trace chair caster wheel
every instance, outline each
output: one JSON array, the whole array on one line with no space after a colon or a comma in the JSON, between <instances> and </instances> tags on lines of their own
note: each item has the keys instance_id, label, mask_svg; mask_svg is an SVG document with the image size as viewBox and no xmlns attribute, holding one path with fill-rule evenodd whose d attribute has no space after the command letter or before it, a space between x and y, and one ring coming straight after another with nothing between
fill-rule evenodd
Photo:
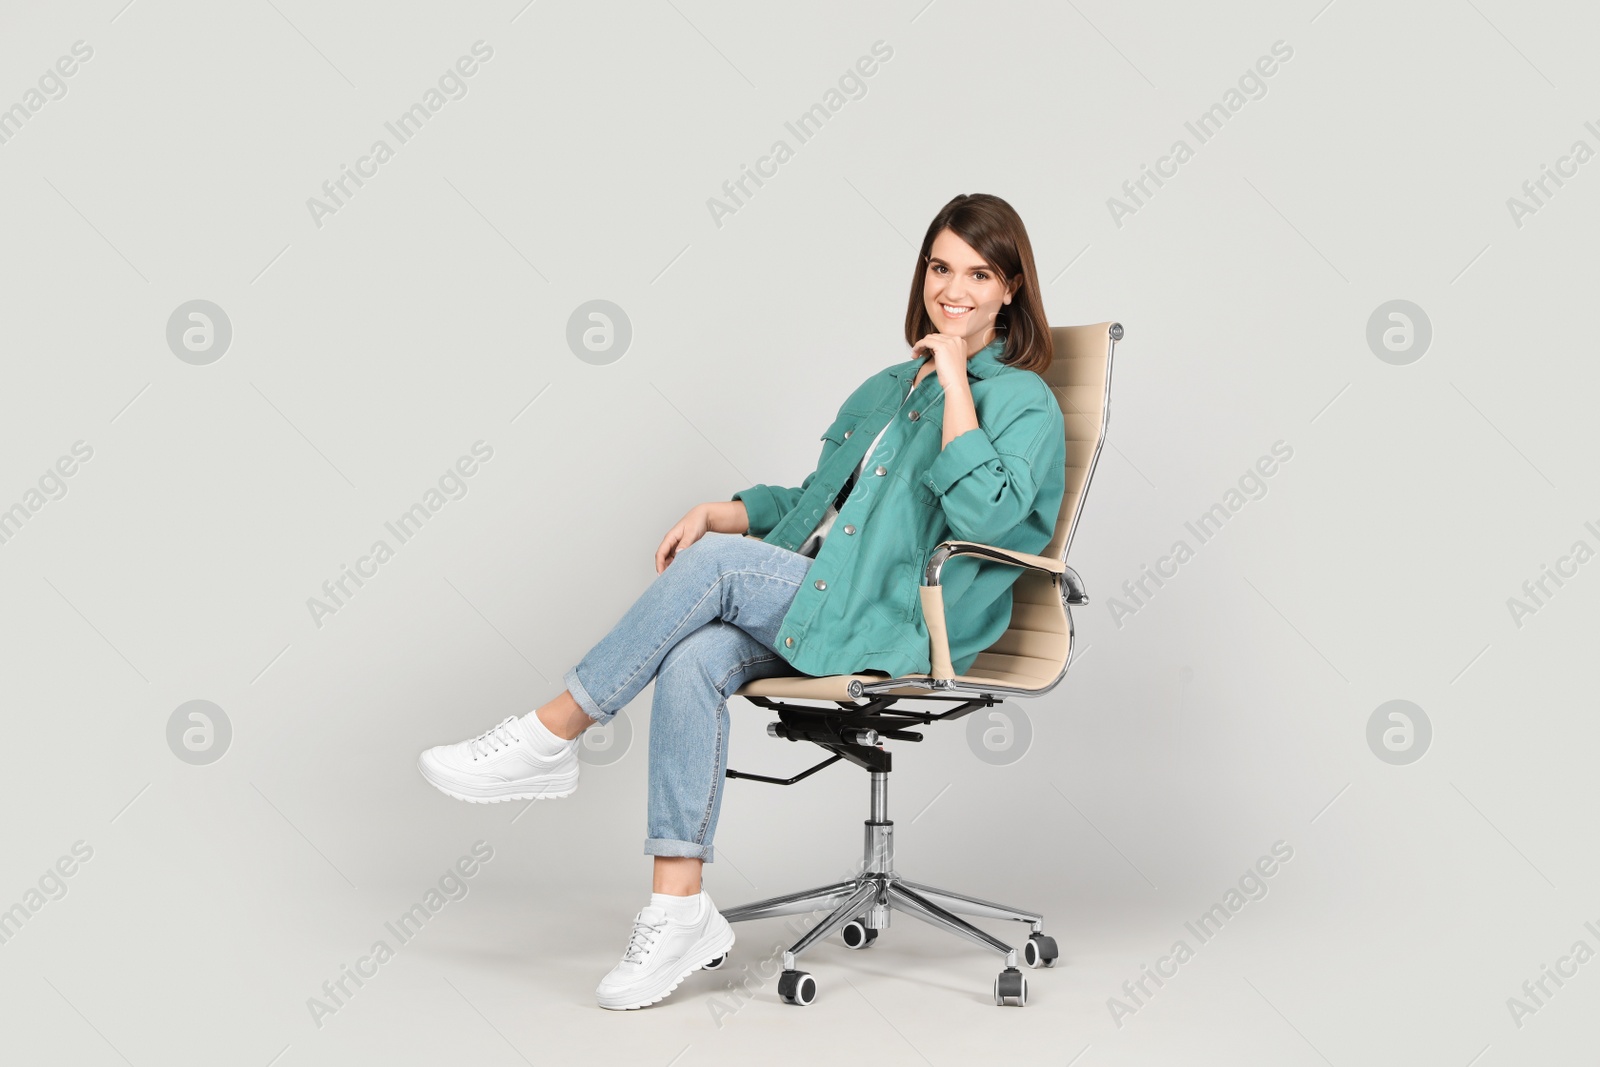
<instances>
[{"instance_id":1,"label":"chair caster wheel","mask_svg":"<svg viewBox=\"0 0 1600 1067\"><path fill-rule=\"evenodd\" d=\"M710 970L715 970L723 966L727 959L727 955L723 954L715 958L703 965L703 969Z\"/></svg>"},{"instance_id":2,"label":"chair caster wheel","mask_svg":"<svg viewBox=\"0 0 1600 1067\"><path fill-rule=\"evenodd\" d=\"M1041 934L1032 934L1023 948L1023 959L1027 966L1034 968L1055 966L1060 953L1054 938Z\"/></svg>"},{"instance_id":3,"label":"chair caster wheel","mask_svg":"<svg viewBox=\"0 0 1600 1067\"><path fill-rule=\"evenodd\" d=\"M865 949L871 946L878 936L877 930L866 927L863 921L859 919L852 919L843 926L841 933L842 940L846 947L855 950Z\"/></svg>"},{"instance_id":4,"label":"chair caster wheel","mask_svg":"<svg viewBox=\"0 0 1600 1067\"><path fill-rule=\"evenodd\" d=\"M809 1005L815 1000L817 989L816 982L808 972L787 970L781 973L778 984L778 993L785 1003L801 1006Z\"/></svg>"},{"instance_id":5,"label":"chair caster wheel","mask_svg":"<svg viewBox=\"0 0 1600 1067\"><path fill-rule=\"evenodd\" d=\"M997 977L994 984L994 998L997 1005L1025 1006L1027 1002L1027 978L1016 968L1006 968Z\"/></svg>"}]
</instances>

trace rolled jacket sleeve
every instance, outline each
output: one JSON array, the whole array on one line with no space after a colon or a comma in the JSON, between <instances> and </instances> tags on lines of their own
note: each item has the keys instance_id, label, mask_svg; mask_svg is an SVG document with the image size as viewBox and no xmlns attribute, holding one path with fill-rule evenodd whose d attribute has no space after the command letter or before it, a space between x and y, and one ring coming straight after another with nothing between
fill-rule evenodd
<instances>
[{"instance_id":1,"label":"rolled jacket sleeve","mask_svg":"<svg viewBox=\"0 0 1600 1067\"><path fill-rule=\"evenodd\" d=\"M1031 517L1039 507L1040 473L1063 465L1065 458L1065 428L1059 407L1053 403L1027 409L994 434L983 426L964 431L945 445L928 468L924 482L937 496L954 537L1002 547L1013 547L1005 543L1006 534Z\"/></svg>"},{"instance_id":2,"label":"rolled jacket sleeve","mask_svg":"<svg viewBox=\"0 0 1600 1067\"><path fill-rule=\"evenodd\" d=\"M804 488L774 486L758 484L733 494L730 500L741 501L745 504L749 522L749 534L764 539L799 498Z\"/></svg>"}]
</instances>

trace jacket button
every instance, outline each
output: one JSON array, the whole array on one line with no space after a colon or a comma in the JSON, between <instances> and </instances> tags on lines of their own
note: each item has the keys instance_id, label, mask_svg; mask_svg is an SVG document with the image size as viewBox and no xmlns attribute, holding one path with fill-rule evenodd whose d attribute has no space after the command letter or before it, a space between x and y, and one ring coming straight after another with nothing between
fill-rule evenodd
<instances>
[{"instance_id":1,"label":"jacket button","mask_svg":"<svg viewBox=\"0 0 1600 1067\"><path fill-rule=\"evenodd\" d=\"M786 637L785 640L785 645L788 647L792 647L794 643L794 639L791 637Z\"/></svg>"},{"instance_id":2,"label":"jacket button","mask_svg":"<svg viewBox=\"0 0 1600 1067\"><path fill-rule=\"evenodd\" d=\"M886 468L880 465L875 468L875 475L882 476L886 474Z\"/></svg>"},{"instance_id":3,"label":"jacket button","mask_svg":"<svg viewBox=\"0 0 1600 1067\"><path fill-rule=\"evenodd\" d=\"M913 410L909 413L908 417L910 421L917 421L920 416L919 411Z\"/></svg>"},{"instance_id":4,"label":"jacket button","mask_svg":"<svg viewBox=\"0 0 1600 1067\"><path fill-rule=\"evenodd\" d=\"M847 535L853 535L856 529L854 525L847 524L843 529L843 532Z\"/></svg>"},{"instance_id":5,"label":"jacket button","mask_svg":"<svg viewBox=\"0 0 1600 1067\"><path fill-rule=\"evenodd\" d=\"M850 437L854 430L846 430L844 434L844 438L847 439Z\"/></svg>"},{"instance_id":6,"label":"jacket button","mask_svg":"<svg viewBox=\"0 0 1600 1067\"><path fill-rule=\"evenodd\" d=\"M827 586L825 581L820 579L815 581L814 586L819 590L825 590Z\"/></svg>"}]
</instances>

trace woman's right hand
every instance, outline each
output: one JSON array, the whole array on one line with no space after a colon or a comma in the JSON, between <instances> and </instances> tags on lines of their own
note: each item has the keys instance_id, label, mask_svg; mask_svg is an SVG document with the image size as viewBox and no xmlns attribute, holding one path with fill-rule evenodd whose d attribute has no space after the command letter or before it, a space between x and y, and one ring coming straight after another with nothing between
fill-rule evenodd
<instances>
[{"instance_id":1,"label":"woman's right hand","mask_svg":"<svg viewBox=\"0 0 1600 1067\"><path fill-rule=\"evenodd\" d=\"M703 503L691 509L665 536L658 549L656 556L657 574L662 573L679 552L693 544L709 531L708 523L709 511Z\"/></svg>"}]
</instances>

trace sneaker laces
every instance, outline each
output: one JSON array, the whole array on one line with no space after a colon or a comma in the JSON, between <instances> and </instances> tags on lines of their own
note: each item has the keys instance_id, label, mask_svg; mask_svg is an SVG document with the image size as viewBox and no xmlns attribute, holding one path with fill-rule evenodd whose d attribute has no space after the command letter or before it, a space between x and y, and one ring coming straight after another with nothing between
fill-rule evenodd
<instances>
[{"instance_id":1,"label":"sneaker laces","mask_svg":"<svg viewBox=\"0 0 1600 1067\"><path fill-rule=\"evenodd\" d=\"M508 725L514 722L517 717L513 715L468 741L469 750L475 759L512 745L519 739L517 735L508 729Z\"/></svg>"},{"instance_id":2,"label":"sneaker laces","mask_svg":"<svg viewBox=\"0 0 1600 1067\"><path fill-rule=\"evenodd\" d=\"M668 920L665 914L655 912L660 917L653 921L646 919L646 912L642 911L636 916L635 925L622 958L624 963L643 963L645 955L655 942Z\"/></svg>"}]
</instances>

